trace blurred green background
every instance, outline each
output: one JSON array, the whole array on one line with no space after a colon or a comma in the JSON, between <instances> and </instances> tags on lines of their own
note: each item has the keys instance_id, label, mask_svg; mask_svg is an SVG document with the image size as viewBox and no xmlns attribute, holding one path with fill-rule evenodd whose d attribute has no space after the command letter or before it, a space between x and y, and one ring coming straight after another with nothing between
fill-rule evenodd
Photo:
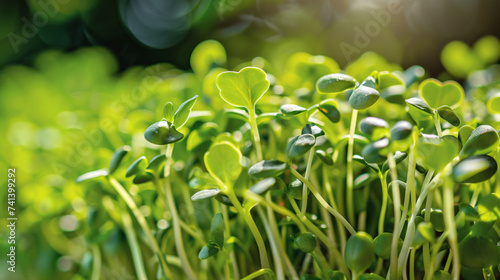
<instances>
[{"instance_id":1,"label":"blurred green background","mask_svg":"<svg viewBox=\"0 0 500 280\"><path fill-rule=\"evenodd\" d=\"M497 20L500 7L499 0L415 0L411 1L383 0L287 0L165 0L161 1L145 0L102 1L94 0L1 0L0 6L0 126L2 133L0 140L0 170L15 167L18 189L16 206L18 220L17 236L18 274L6 274L6 262L0 262L0 279L85 279L88 275L88 227L86 220L92 202L98 201L104 187L98 182L89 186L76 185L73 180L82 173L106 166L114 149L125 144L140 146L143 129L160 115L165 100L172 100L176 107L185 99L201 92L215 91L213 83L205 84L203 78L190 73L190 55L197 44L208 39L216 39L225 47L228 59L220 62L229 70L257 56L265 58L273 66L279 66L275 73L283 74L287 60L294 52L304 52L329 56L343 68L367 51L375 51L388 60L373 55L379 65L386 65L387 70L399 70L417 64L430 71L431 76L440 76L446 70L441 62L441 50L449 42L457 40L466 42L455 48L447 62L461 61L470 53L467 47L486 35L500 36ZM119 247L125 238L121 231L111 225L104 225L101 232L109 264L127 263L128 248ZM470 68L443 76L462 79L472 71L497 62L499 53L498 40L489 37L486 65L477 64L472 54L466 63ZM131 271L115 269L110 264L110 270L102 272L111 279L126 279ZM7 232L2 220L1 253L7 252ZM6 188L1 188L1 216L3 220L6 207ZM134 157L141 154L141 149L134 151ZM209 106L200 102L198 109Z\"/></svg>"}]
</instances>

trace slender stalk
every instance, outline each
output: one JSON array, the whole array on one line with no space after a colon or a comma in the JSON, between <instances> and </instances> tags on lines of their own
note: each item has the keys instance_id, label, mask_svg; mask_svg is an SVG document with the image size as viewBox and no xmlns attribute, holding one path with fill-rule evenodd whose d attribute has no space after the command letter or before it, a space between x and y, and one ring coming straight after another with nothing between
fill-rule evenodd
<instances>
[{"instance_id":1,"label":"slender stalk","mask_svg":"<svg viewBox=\"0 0 500 280\"><path fill-rule=\"evenodd\" d=\"M100 250L98 244L97 246L96 244L92 246L93 264L91 279L92 280L98 280L102 277L100 277L101 273L101 267L102 263Z\"/></svg>"},{"instance_id":2,"label":"slender stalk","mask_svg":"<svg viewBox=\"0 0 500 280\"><path fill-rule=\"evenodd\" d=\"M180 218L177 211L175 201L173 196L171 184L170 179L170 169L172 161L173 144L168 144L165 154L166 156L166 161L164 169L164 177L166 201L172 216L173 230L175 242L176 250L181 262L184 271L189 280L193 280L197 279L194 272L191 267L185 251L180 223Z\"/></svg>"},{"instance_id":3,"label":"slender stalk","mask_svg":"<svg viewBox=\"0 0 500 280\"><path fill-rule=\"evenodd\" d=\"M241 205L233 190L229 189L226 194L233 204L237 210L243 217L254 237L258 246L261 263L262 268L270 268L269 264L266 247L263 239L250 213L245 210Z\"/></svg>"},{"instance_id":4,"label":"slender stalk","mask_svg":"<svg viewBox=\"0 0 500 280\"><path fill-rule=\"evenodd\" d=\"M256 119L255 109L254 107L250 109L249 110L249 118L251 129L252 134L256 151L257 159L259 162L263 160L262 148L261 147L260 136L258 131L258 127Z\"/></svg>"},{"instance_id":5,"label":"slender stalk","mask_svg":"<svg viewBox=\"0 0 500 280\"><path fill-rule=\"evenodd\" d=\"M400 201L400 196L399 187L396 182L397 180L397 175L396 162L391 151L388 155L389 166L392 180L395 184L392 189L393 194L394 216L394 228L392 241L391 246L390 267L390 271L391 279L397 279L398 271L398 245L400 229Z\"/></svg>"},{"instance_id":6,"label":"slender stalk","mask_svg":"<svg viewBox=\"0 0 500 280\"><path fill-rule=\"evenodd\" d=\"M381 183L382 195L382 202L379 219L378 226L378 233L380 234L384 232L385 217L387 208L388 198L388 189L386 177L381 173L379 173L379 178Z\"/></svg>"},{"instance_id":7,"label":"slender stalk","mask_svg":"<svg viewBox=\"0 0 500 280\"><path fill-rule=\"evenodd\" d=\"M272 231L266 218L265 214L260 207L256 207L258 215L259 215L262 221L262 223L266 232L267 236L270 237L269 240L271 247L275 267L276 275L278 280L284 280L285 278L283 267L283 263L282 263L280 258L278 258L279 252L277 246L277 242L275 242L274 236Z\"/></svg>"},{"instance_id":8,"label":"slender stalk","mask_svg":"<svg viewBox=\"0 0 500 280\"><path fill-rule=\"evenodd\" d=\"M267 268L263 268L263 269L258 270L247 276L241 279L244 280L250 280L259 277L259 276L267 274L273 280L277 279L276 278L274 273L271 269Z\"/></svg>"},{"instance_id":9,"label":"slender stalk","mask_svg":"<svg viewBox=\"0 0 500 280\"><path fill-rule=\"evenodd\" d=\"M331 214L342 222L342 223L351 234L355 236L356 232L349 222L339 213L328 204L314 186L292 167L290 167L290 169L293 175L305 184L310 190L316 198L321 205Z\"/></svg>"},{"instance_id":10,"label":"slender stalk","mask_svg":"<svg viewBox=\"0 0 500 280\"><path fill-rule=\"evenodd\" d=\"M354 202L353 197L353 161L352 156L353 158L354 140L354 135L357 121L358 111L355 109L353 109L352 114L349 135L348 149L347 160L347 183L346 187L347 195L346 193L348 219L351 224L355 224Z\"/></svg>"},{"instance_id":11,"label":"slender stalk","mask_svg":"<svg viewBox=\"0 0 500 280\"><path fill-rule=\"evenodd\" d=\"M172 274L165 261L163 253L162 253L158 244L150 229L148 224L144 216L128 192L115 178L109 176L108 180L125 202L134 215L150 244L155 254L158 258L163 271L168 278L172 278Z\"/></svg>"},{"instance_id":12,"label":"slender stalk","mask_svg":"<svg viewBox=\"0 0 500 280\"><path fill-rule=\"evenodd\" d=\"M306 187L303 183L302 196L302 202L301 213L305 214L307 210L308 196L308 192L307 185ZM310 149L310 151L308 157L307 165L305 173L305 178L308 180L310 175L312 162L314 155L314 147Z\"/></svg>"},{"instance_id":13,"label":"slender stalk","mask_svg":"<svg viewBox=\"0 0 500 280\"><path fill-rule=\"evenodd\" d=\"M231 236L227 207L226 205L221 204L221 209L223 217L224 223L224 227L225 235L227 236ZM236 257L233 249L229 254L233 268L233 272L234 278L235 280L239 280L240 279L240 275L239 271Z\"/></svg>"},{"instance_id":14,"label":"slender stalk","mask_svg":"<svg viewBox=\"0 0 500 280\"><path fill-rule=\"evenodd\" d=\"M123 212L122 215L122 221L124 226L125 234L129 244L131 250L134 266L136 271L137 279L142 280L146 280L148 279L146 271L144 266L142 254L136 237L135 232L132 226L132 221L128 213Z\"/></svg>"},{"instance_id":15,"label":"slender stalk","mask_svg":"<svg viewBox=\"0 0 500 280\"><path fill-rule=\"evenodd\" d=\"M425 212L424 221L428 223L429 221L430 223L430 215L433 197L434 191L435 190L431 190L428 195L425 208ZM423 257L424 267L430 267L430 244L426 242L423 246ZM423 181L427 180L427 178Z\"/></svg>"},{"instance_id":16,"label":"slender stalk","mask_svg":"<svg viewBox=\"0 0 500 280\"><path fill-rule=\"evenodd\" d=\"M411 250L409 264L410 265L409 274L410 280L415 280L415 257L416 251L413 247Z\"/></svg>"},{"instance_id":17,"label":"slender stalk","mask_svg":"<svg viewBox=\"0 0 500 280\"><path fill-rule=\"evenodd\" d=\"M439 137L442 137L442 131L440 121L440 117L438 113L436 112L434 115L435 126L437 133Z\"/></svg>"},{"instance_id":18,"label":"slender stalk","mask_svg":"<svg viewBox=\"0 0 500 280\"><path fill-rule=\"evenodd\" d=\"M334 209L341 213L339 209L333 196L333 192L329 181L326 165L323 168L323 183L327 192L328 197L330 201L330 203ZM336 223L337 223L340 241L340 244L343 252L347 241L345 230L345 228L342 224L338 219L336 219ZM322 209L326 210L327 209L321 208ZM334 245L336 245L335 242Z\"/></svg>"},{"instance_id":19,"label":"slender stalk","mask_svg":"<svg viewBox=\"0 0 500 280\"><path fill-rule=\"evenodd\" d=\"M416 202L415 210L412 215L410 219L404 240L401 251L398 258L398 275L402 275L402 268L404 264L408 259L409 253L411 247L410 245L413 239L415 232L415 221L418 211L421 207L429 191L441 177L439 173L434 179L428 184L422 186L421 194Z\"/></svg>"},{"instance_id":20,"label":"slender stalk","mask_svg":"<svg viewBox=\"0 0 500 280\"><path fill-rule=\"evenodd\" d=\"M454 215L454 202L453 185L450 181L449 177L444 178L443 189L443 213L445 225L449 232L448 239L453 256L453 264L452 275L453 279L458 280L460 277L460 258L458 250L458 241L456 225ZM449 174L449 172L446 173Z\"/></svg>"},{"instance_id":21,"label":"slender stalk","mask_svg":"<svg viewBox=\"0 0 500 280\"><path fill-rule=\"evenodd\" d=\"M495 280L496 278L491 266L487 267L482 269L483 272L483 276L485 280Z\"/></svg>"},{"instance_id":22,"label":"slender stalk","mask_svg":"<svg viewBox=\"0 0 500 280\"><path fill-rule=\"evenodd\" d=\"M477 202L478 197L481 190L481 184L473 184L470 186L474 185L475 187L475 191L474 189L473 195L469 204L473 207L474 207Z\"/></svg>"}]
</instances>

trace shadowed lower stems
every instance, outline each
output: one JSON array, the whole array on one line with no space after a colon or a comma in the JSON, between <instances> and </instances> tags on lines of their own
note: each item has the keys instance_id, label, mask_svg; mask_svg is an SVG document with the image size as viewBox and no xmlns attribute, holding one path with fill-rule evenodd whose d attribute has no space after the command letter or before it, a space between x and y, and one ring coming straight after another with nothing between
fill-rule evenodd
<instances>
[{"instance_id":1,"label":"shadowed lower stems","mask_svg":"<svg viewBox=\"0 0 500 280\"><path fill-rule=\"evenodd\" d=\"M116 179L110 176L108 177L109 181L116 191L120 195L134 215L145 235L153 251L158 258L162 269L165 274L168 278L173 278L170 270L168 267L163 255L157 242L151 231L147 222L144 216L140 210L135 203L133 199L128 192Z\"/></svg>"},{"instance_id":2,"label":"shadowed lower stems","mask_svg":"<svg viewBox=\"0 0 500 280\"><path fill-rule=\"evenodd\" d=\"M312 193L316 198L321 205L331 214L336 218L342 222L342 223L351 234L355 236L356 232L350 223L339 213L328 204L314 186L292 167L290 167L292 174L308 187Z\"/></svg>"},{"instance_id":3,"label":"shadowed lower stems","mask_svg":"<svg viewBox=\"0 0 500 280\"><path fill-rule=\"evenodd\" d=\"M390 271L391 279L397 279L398 267L398 246L400 227L400 207L401 209L400 200L400 194L399 187L397 184L397 174L396 163L391 150L388 154L388 159L392 182L394 182L392 189L393 194L394 216L394 233L392 239L391 246L390 267L391 267Z\"/></svg>"},{"instance_id":4,"label":"shadowed lower stems","mask_svg":"<svg viewBox=\"0 0 500 280\"><path fill-rule=\"evenodd\" d=\"M173 150L172 144L168 144L166 151L166 161L164 169L164 176L166 200L170 211L172 216L172 220L173 228L176 250L181 262L181 264L186 275L190 280L196 280L197 278L194 273L191 267L185 252L182 234L180 222L180 218L177 212L175 201L173 197L172 189L170 179L170 174L171 158Z\"/></svg>"}]
</instances>

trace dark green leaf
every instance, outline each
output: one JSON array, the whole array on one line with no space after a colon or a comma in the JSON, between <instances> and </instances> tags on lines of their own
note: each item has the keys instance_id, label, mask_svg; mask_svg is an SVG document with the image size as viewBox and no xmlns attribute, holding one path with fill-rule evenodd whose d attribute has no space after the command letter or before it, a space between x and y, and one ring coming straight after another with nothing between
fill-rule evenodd
<instances>
[{"instance_id":1,"label":"dark green leaf","mask_svg":"<svg viewBox=\"0 0 500 280\"><path fill-rule=\"evenodd\" d=\"M442 270L436 270L433 275L432 280L451 280L453 279L451 274L449 272Z\"/></svg>"},{"instance_id":2,"label":"dark green leaf","mask_svg":"<svg viewBox=\"0 0 500 280\"><path fill-rule=\"evenodd\" d=\"M374 251L377 256L385 260L391 259L390 258L392 245L392 241L393 235L392 233L385 232L380 234L374 239L373 243L374 247ZM398 243L398 247L401 247L403 243L403 239L399 238Z\"/></svg>"},{"instance_id":3,"label":"dark green leaf","mask_svg":"<svg viewBox=\"0 0 500 280\"><path fill-rule=\"evenodd\" d=\"M396 151L395 155L394 153L394 158L396 162L396 165L403 161L407 156L408 154L404 152ZM388 171L389 169L389 162L390 161L386 160L383 165L381 171L384 172Z\"/></svg>"},{"instance_id":4,"label":"dark green leaf","mask_svg":"<svg viewBox=\"0 0 500 280\"><path fill-rule=\"evenodd\" d=\"M384 136L387 132L389 127L388 123L384 120L379 118L373 117L367 117L363 119L362 119L360 123L360 128L361 132L370 136L373 136L374 139L379 139Z\"/></svg>"},{"instance_id":5,"label":"dark green leaf","mask_svg":"<svg viewBox=\"0 0 500 280\"><path fill-rule=\"evenodd\" d=\"M125 156L131 149L130 146L126 145L115 150L115 151L110 161L109 170L109 174L113 174L119 166L122 160Z\"/></svg>"},{"instance_id":6,"label":"dark green leaf","mask_svg":"<svg viewBox=\"0 0 500 280\"><path fill-rule=\"evenodd\" d=\"M219 194L221 190L217 189L205 189L207 190L202 190L192 195L191 200L194 201L210 198L215 196Z\"/></svg>"},{"instance_id":7,"label":"dark green leaf","mask_svg":"<svg viewBox=\"0 0 500 280\"><path fill-rule=\"evenodd\" d=\"M333 165L334 163L331 155L326 152L322 150L316 150L316 152L315 152L318 158L324 163L328 165Z\"/></svg>"},{"instance_id":8,"label":"dark green leaf","mask_svg":"<svg viewBox=\"0 0 500 280\"><path fill-rule=\"evenodd\" d=\"M306 111L307 109L297 105L291 104L285 104L280 107L280 112L284 115L297 115Z\"/></svg>"},{"instance_id":9,"label":"dark green leaf","mask_svg":"<svg viewBox=\"0 0 500 280\"><path fill-rule=\"evenodd\" d=\"M410 106L411 106L421 111L431 115L434 115L432 108L431 108L422 100L418 98L409 98L411 99L406 99L406 103Z\"/></svg>"},{"instance_id":10,"label":"dark green leaf","mask_svg":"<svg viewBox=\"0 0 500 280\"><path fill-rule=\"evenodd\" d=\"M458 116L451 107L447 105L443 105L437 109L437 111L440 117L454 126L459 126L460 124L460 120Z\"/></svg>"},{"instance_id":11,"label":"dark green leaf","mask_svg":"<svg viewBox=\"0 0 500 280\"><path fill-rule=\"evenodd\" d=\"M287 164L278 160L265 160L256 164L249 168L248 174L255 178L259 178L276 177L282 174L287 168Z\"/></svg>"},{"instance_id":12,"label":"dark green leaf","mask_svg":"<svg viewBox=\"0 0 500 280\"><path fill-rule=\"evenodd\" d=\"M303 183L298 179L293 180L295 181L290 182L289 186L288 184L287 192L291 197L295 199L300 200L302 199Z\"/></svg>"},{"instance_id":13,"label":"dark green leaf","mask_svg":"<svg viewBox=\"0 0 500 280\"><path fill-rule=\"evenodd\" d=\"M355 87L357 82L353 77L343 74L338 73L336 74L332 74L326 75L322 77L317 81L316 86L318 92L323 93L339 93L351 88Z\"/></svg>"},{"instance_id":14,"label":"dark green leaf","mask_svg":"<svg viewBox=\"0 0 500 280\"><path fill-rule=\"evenodd\" d=\"M125 176L128 177L135 175L140 172L144 170L146 167L146 162L147 160L145 156L142 156L135 161L127 168Z\"/></svg>"},{"instance_id":15,"label":"dark green leaf","mask_svg":"<svg viewBox=\"0 0 500 280\"><path fill-rule=\"evenodd\" d=\"M369 144L363 148L362 152L362 156L363 156L365 161L369 163L380 163L386 159L385 152L387 148L389 145L389 141L387 138L383 138L379 140Z\"/></svg>"},{"instance_id":16,"label":"dark green leaf","mask_svg":"<svg viewBox=\"0 0 500 280\"><path fill-rule=\"evenodd\" d=\"M224 222L223 217L221 213L216 213L212 219L211 226L211 234L212 238L218 246L222 249L224 245Z\"/></svg>"},{"instance_id":17,"label":"dark green leaf","mask_svg":"<svg viewBox=\"0 0 500 280\"><path fill-rule=\"evenodd\" d=\"M182 139L184 136L182 133L178 132L173 124L163 120L153 124L147 128L144 134L145 139L150 142L157 145L165 145L176 142Z\"/></svg>"},{"instance_id":18,"label":"dark green leaf","mask_svg":"<svg viewBox=\"0 0 500 280\"><path fill-rule=\"evenodd\" d=\"M303 129L302 128L301 134L311 134L315 137L319 137L320 136L325 135L324 131L319 127L317 125L311 124L306 124Z\"/></svg>"},{"instance_id":19,"label":"dark green leaf","mask_svg":"<svg viewBox=\"0 0 500 280\"><path fill-rule=\"evenodd\" d=\"M497 264L498 260L498 256L495 244L489 238L485 236L473 235L469 235L460 242L458 247L461 258L460 259L462 265L471 268L484 268L493 265Z\"/></svg>"},{"instance_id":20,"label":"dark green leaf","mask_svg":"<svg viewBox=\"0 0 500 280\"><path fill-rule=\"evenodd\" d=\"M375 81L373 77L370 76L363 81L363 83L359 87L355 89L349 98L349 103L352 108L357 110L361 110L366 109L373 105L379 98L380 96L379 92L375 88Z\"/></svg>"},{"instance_id":21,"label":"dark green leaf","mask_svg":"<svg viewBox=\"0 0 500 280\"><path fill-rule=\"evenodd\" d=\"M430 221L432 225L433 229L439 232L443 232L445 229L444 219L443 212L441 209L436 209L432 208L430 211ZM421 213L422 216L425 216L426 210L425 208Z\"/></svg>"},{"instance_id":22,"label":"dark green leaf","mask_svg":"<svg viewBox=\"0 0 500 280\"><path fill-rule=\"evenodd\" d=\"M398 121L398 122L394 124L390 130L391 138L391 140L402 140L408 138L411 134L412 133L413 125L407 121Z\"/></svg>"},{"instance_id":23,"label":"dark green leaf","mask_svg":"<svg viewBox=\"0 0 500 280\"><path fill-rule=\"evenodd\" d=\"M369 274L362 274L359 278L359 280L382 280L386 279L376 274L371 273Z\"/></svg>"},{"instance_id":24,"label":"dark green leaf","mask_svg":"<svg viewBox=\"0 0 500 280\"><path fill-rule=\"evenodd\" d=\"M463 146L466 142L474 130L474 127L473 127L469 125L465 125L461 127L458 134L458 137L462 145Z\"/></svg>"},{"instance_id":25,"label":"dark green leaf","mask_svg":"<svg viewBox=\"0 0 500 280\"><path fill-rule=\"evenodd\" d=\"M305 253L312 253L315 249L318 243L316 238L314 234L307 232L306 233L302 233L299 237L297 237L294 241L298 248Z\"/></svg>"},{"instance_id":26,"label":"dark green leaf","mask_svg":"<svg viewBox=\"0 0 500 280\"><path fill-rule=\"evenodd\" d=\"M219 250L215 245L209 244L205 246L204 246L199 253L198 257L200 260L204 260L209 258L215 255L219 252Z\"/></svg>"},{"instance_id":27,"label":"dark green leaf","mask_svg":"<svg viewBox=\"0 0 500 280\"><path fill-rule=\"evenodd\" d=\"M355 273L361 273L371 266L371 264L376 260L374 249L373 240L371 236L365 232L358 231L357 234L351 236L348 240L346 245L344 258L347 266Z\"/></svg>"},{"instance_id":28,"label":"dark green leaf","mask_svg":"<svg viewBox=\"0 0 500 280\"><path fill-rule=\"evenodd\" d=\"M473 131L464 145L460 153L460 158L465 158L474 155L487 154L494 151L498 148L500 140L499 136L495 129L488 125L481 125Z\"/></svg>"},{"instance_id":29,"label":"dark green leaf","mask_svg":"<svg viewBox=\"0 0 500 280\"><path fill-rule=\"evenodd\" d=\"M271 177L272 178L267 178L258 182L258 183L249 188L248 192L249 191L254 193L260 195L264 193L269 189L276 183L276 179Z\"/></svg>"},{"instance_id":30,"label":"dark green leaf","mask_svg":"<svg viewBox=\"0 0 500 280\"><path fill-rule=\"evenodd\" d=\"M318 109L324 116L328 118L331 122L336 123L340 121L341 115L338 109L338 102L333 99L328 99L323 101L319 104Z\"/></svg>"},{"instance_id":31,"label":"dark green leaf","mask_svg":"<svg viewBox=\"0 0 500 280\"><path fill-rule=\"evenodd\" d=\"M313 147L315 143L315 137L311 134L303 134L294 138L289 142L286 151L288 161L294 159L303 155Z\"/></svg>"},{"instance_id":32,"label":"dark green leaf","mask_svg":"<svg viewBox=\"0 0 500 280\"><path fill-rule=\"evenodd\" d=\"M157 172L162 168L162 166L165 162L166 158L165 154L159 154L151 159L148 164L147 169Z\"/></svg>"},{"instance_id":33,"label":"dark green leaf","mask_svg":"<svg viewBox=\"0 0 500 280\"><path fill-rule=\"evenodd\" d=\"M487 155L477 155L463 159L459 162L453 167L453 177L456 182L463 183L477 183L485 181L492 177L496 173L498 168L497 163L493 158Z\"/></svg>"}]
</instances>

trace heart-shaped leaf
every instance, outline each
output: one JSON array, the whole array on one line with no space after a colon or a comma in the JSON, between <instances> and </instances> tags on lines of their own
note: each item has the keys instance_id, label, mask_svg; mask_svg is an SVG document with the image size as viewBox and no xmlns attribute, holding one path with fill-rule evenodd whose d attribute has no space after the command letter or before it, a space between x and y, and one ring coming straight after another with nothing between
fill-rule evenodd
<instances>
[{"instance_id":1,"label":"heart-shaped leaf","mask_svg":"<svg viewBox=\"0 0 500 280\"><path fill-rule=\"evenodd\" d=\"M78 183L88 180L103 176L108 176L109 174L108 170L104 169L99 169L101 170L97 170L93 171L83 174L76 178L75 182Z\"/></svg>"},{"instance_id":2,"label":"heart-shaped leaf","mask_svg":"<svg viewBox=\"0 0 500 280\"><path fill-rule=\"evenodd\" d=\"M437 109L437 111L440 117L454 126L456 126L456 127L460 125L460 120L458 116L451 107L447 105L443 105Z\"/></svg>"},{"instance_id":3,"label":"heart-shaped leaf","mask_svg":"<svg viewBox=\"0 0 500 280\"><path fill-rule=\"evenodd\" d=\"M306 111L307 111L307 109L297 105L293 104L285 104L280 107L280 112L284 115L297 115Z\"/></svg>"},{"instance_id":4,"label":"heart-shaped leaf","mask_svg":"<svg viewBox=\"0 0 500 280\"><path fill-rule=\"evenodd\" d=\"M242 155L240 151L232 144L229 142L226 141L214 144L205 155L204 158L205 165L208 171L213 177L218 179L221 182L227 187L232 187L233 184L237 179L241 173L242 167L240 163Z\"/></svg>"},{"instance_id":5,"label":"heart-shaped leaf","mask_svg":"<svg viewBox=\"0 0 500 280\"><path fill-rule=\"evenodd\" d=\"M254 193L260 195L264 193L268 190L273 186L275 185L276 181L276 179L271 177L272 178L267 178L258 182L258 183L249 188L248 192L249 191Z\"/></svg>"},{"instance_id":6,"label":"heart-shaped leaf","mask_svg":"<svg viewBox=\"0 0 500 280\"><path fill-rule=\"evenodd\" d=\"M375 260L375 254L374 249L373 240L371 236L365 232L359 231L348 239L345 249L345 253L344 258L347 266L355 273L361 273L365 271Z\"/></svg>"},{"instance_id":7,"label":"heart-shaped leaf","mask_svg":"<svg viewBox=\"0 0 500 280\"><path fill-rule=\"evenodd\" d=\"M465 158L473 155L486 154L494 151L498 148L500 141L499 135L494 128L488 125L481 125L474 130L470 135L468 139L465 143L460 153L460 158Z\"/></svg>"},{"instance_id":8,"label":"heart-shaped leaf","mask_svg":"<svg viewBox=\"0 0 500 280\"><path fill-rule=\"evenodd\" d=\"M340 113L338 109L338 102L333 99L326 99L319 104L318 109L324 116L328 118L331 122L336 123L340 121L341 114Z\"/></svg>"},{"instance_id":9,"label":"heart-shaped leaf","mask_svg":"<svg viewBox=\"0 0 500 280\"><path fill-rule=\"evenodd\" d=\"M317 81L316 86L317 91L321 93L340 93L352 88L356 86L357 82L354 78L348 75L338 73L336 74L332 74L326 75L322 77Z\"/></svg>"},{"instance_id":10,"label":"heart-shaped leaf","mask_svg":"<svg viewBox=\"0 0 500 280\"><path fill-rule=\"evenodd\" d=\"M453 142L445 138L440 138L439 136L430 134L421 134L418 140L416 147L416 151L417 157L424 166L431 169L438 171L442 170L445 166L453 160L458 154L459 147Z\"/></svg>"},{"instance_id":11,"label":"heart-shaped leaf","mask_svg":"<svg viewBox=\"0 0 500 280\"><path fill-rule=\"evenodd\" d=\"M307 232L305 232L295 239L294 242L296 245L302 252L307 253L312 253L315 249L316 248L318 243L316 238L314 234Z\"/></svg>"},{"instance_id":12,"label":"heart-shaped leaf","mask_svg":"<svg viewBox=\"0 0 500 280\"><path fill-rule=\"evenodd\" d=\"M211 224L211 234L212 238L214 241L219 247L219 248L223 248L224 244L224 224L223 217L221 213L216 213L212 219Z\"/></svg>"},{"instance_id":13,"label":"heart-shaped leaf","mask_svg":"<svg viewBox=\"0 0 500 280\"><path fill-rule=\"evenodd\" d=\"M497 163L493 158L487 155L476 155L463 159L459 162L453 167L453 177L456 182L463 183L477 183L485 181L492 177L496 173L498 168Z\"/></svg>"},{"instance_id":14,"label":"heart-shaped leaf","mask_svg":"<svg viewBox=\"0 0 500 280\"><path fill-rule=\"evenodd\" d=\"M109 174L113 174L119 166L122 160L131 149L131 147L127 145L125 145L115 150L115 151L110 161L109 170Z\"/></svg>"},{"instance_id":15,"label":"heart-shaped leaf","mask_svg":"<svg viewBox=\"0 0 500 280\"><path fill-rule=\"evenodd\" d=\"M174 117L174 121L173 123L176 128L179 129L184 126L187 121L188 120L193 107L197 100L198 96L199 95L195 95L195 96L187 100L180 105L175 113Z\"/></svg>"},{"instance_id":16,"label":"heart-shaped leaf","mask_svg":"<svg viewBox=\"0 0 500 280\"><path fill-rule=\"evenodd\" d=\"M291 160L294 159L303 155L313 147L315 143L315 137L311 134L303 134L296 137L289 141L286 151L287 156L287 160Z\"/></svg>"},{"instance_id":17,"label":"heart-shaped leaf","mask_svg":"<svg viewBox=\"0 0 500 280\"><path fill-rule=\"evenodd\" d=\"M250 110L252 110L258 100L262 97L269 87L270 84L264 71L259 68L253 67L246 67L238 72L227 71L218 75L216 82L218 88L219 88L221 97L228 103L235 106L245 107Z\"/></svg>"},{"instance_id":18,"label":"heart-shaped leaf","mask_svg":"<svg viewBox=\"0 0 500 280\"><path fill-rule=\"evenodd\" d=\"M202 190L192 195L191 200L194 201L205 199L209 198L214 197L220 193L220 190L218 189L205 189L207 190Z\"/></svg>"},{"instance_id":19,"label":"heart-shaped leaf","mask_svg":"<svg viewBox=\"0 0 500 280\"><path fill-rule=\"evenodd\" d=\"M435 79L427 79L421 83L419 87L419 91L420 95L425 102L432 108L436 109L444 105L447 105L455 109L459 105L460 105L464 98L464 93L463 89L461 85L454 81L447 81L443 83Z\"/></svg>"},{"instance_id":20,"label":"heart-shaped leaf","mask_svg":"<svg viewBox=\"0 0 500 280\"><path fill-rule=\"evenodd\" d=\"M375 80L371 75L362 82L360 86L355 89L349 98L349 103L352 108L357 110L361 110L369 108L371 106L379 99L380 95L376 89Z\"/></svg>"},{"instance_id":21,"label":"heart-shaped leaf","mask_svg":"<svg viewBox=\"0 0 500 280\"><path fill-rule=\"evenodd\" d=\"M162 120L153 124L147 128L144 134L145 139L150 142L157 145L165 145L169 144L174 143L181 140L185 136L176 130L175 125L164 120Z\"/></svg>"},{"instance_id":22,"label":"heart-shaped leaf","mask_svg":"<svg viewBox=\"0 0 500 280\"><path fill-rule=\"evenodd\" d=\"M373 137L373 139L379 139L387 134L389 127L388 123L384 120L376 117L367 117L360 121L360 129L363 133Z\"/></svg>"},{"instance_id":23,"label":"heart-shaped leaf","mask_svg":"<svg viewBox=\"0 0 500 280\"><path fill-rule=\"evenodd\" d=\"M282 174L287 168L287 164L284 162L277 160L266 160L259 162L251 167L250 168L248 172L251 176L255 178L259 178L276 177Z\"/></svg>"}]
</instances>

